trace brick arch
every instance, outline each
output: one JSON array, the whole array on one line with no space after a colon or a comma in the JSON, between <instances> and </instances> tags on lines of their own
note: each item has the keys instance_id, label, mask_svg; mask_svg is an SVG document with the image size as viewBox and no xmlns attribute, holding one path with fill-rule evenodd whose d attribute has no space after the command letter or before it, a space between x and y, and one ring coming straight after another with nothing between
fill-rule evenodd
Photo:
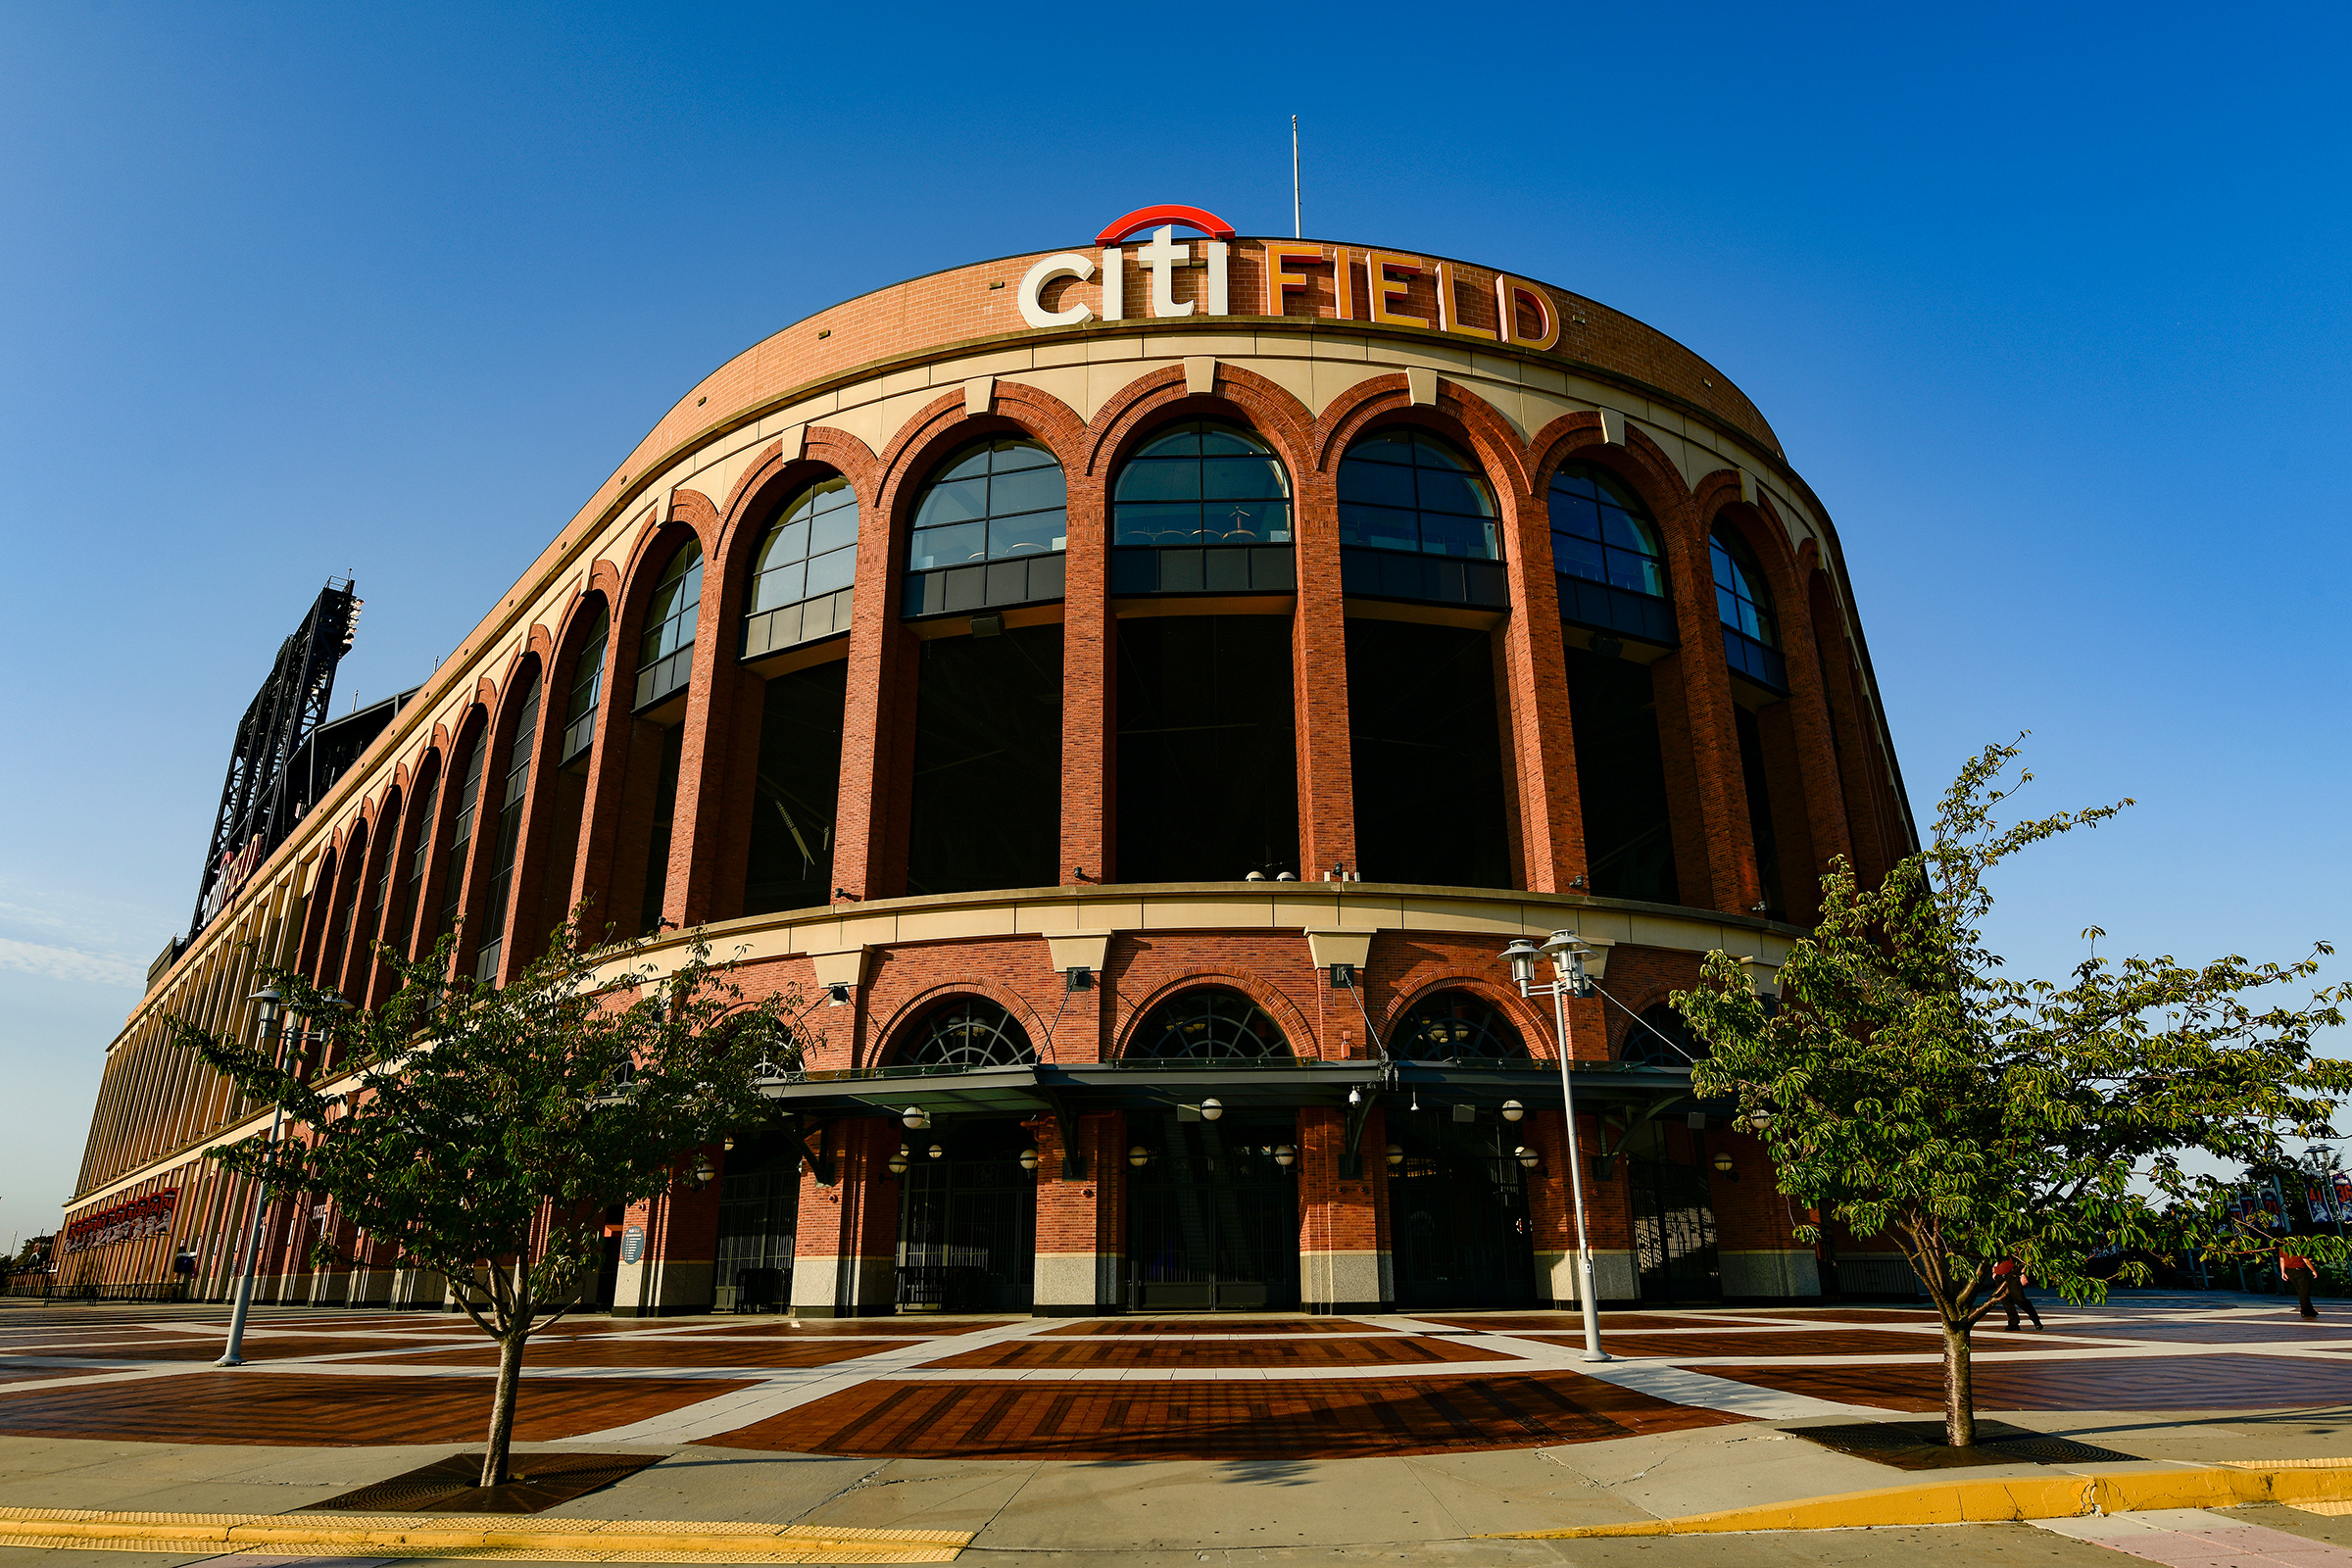
<instances>
[{"instance_id":1,"label":"brick arch","mask_svg":"<svg viewBox=\"0 0 2352 1568\"><path fill-rule=\"evenodd\" d=\"M808 427L801 456L787 457L781 440L770 444L737 481L718 511L721 520L718 549L712 554L730 580L747 571L752 554L759 544L767 513L804 486L829 474L849 480L859 502L861 532L867 513L878 506L879 461L859 436L829 426Z\"/></svg>"},{"instance_id":2,"label":"brick arch","mask_svg":"<svg viewBox=\"0 0 2352 1568\"><path fill-rule=\"evenodd\" d=\"M926 987L906 999L873 1031L871 1051L864 1065L878 1066L888 1061L905 1043L915 1025L941 1007L962 997L976 997L1001 1006L1027 1035L1034 1057L1041 1062L1051 1059L1047 1020L1013 990L991 976L974 975Z\"/></svg>"},{"instance_id":3,"label":"brick arch","mask_svg":"<svg viewBox=\"0 0 2352 1568\"><path fill-rule=\"evenodd\" d=\"M1313 468L1314 417L1288 390L1250 370L1219 363L1209 394L1191 394L1181 363L1150 373L1123 387L1099 411L1091 426L1087 470L1108 483L1132 451L1160 426L1188 417L1219 417L1245 427L1267 442L1284 463L1296 490L1300 475Z\"/></svg>"},{"instance_id":4,"label":"brick arch","mask_svg":"<svg viewBox=\"0 0 2352 1568\"><path fill-rule=\"evenodd\" d=\"M1627 484L1641 498L1662 529L1691 494L1674 465L1653 442L1630 429L1625 444L1613 447L1602 439L1601 417L1597 412L1563 415L1546 424L1529 444L1532 457L1531 495L1544 498L1559 468L1572 461L1603 467Z\"/></svg>"},{"instance_id":5,"label":"brick arch","mask_svg":"<svg viewBox=\"0 0 2352 1568\"><path fill-rule=\"evenodd\" d=\"M941 460L965 443L993 435L1012 434L1034 439L1048 448L1061 466L1066 480L1086 473L1086 424L1060 398L1022 383L999 380L990 413L967 415L961 389L946 394L914 415L886 448L880 460L881 481L876 516L885 522L893 552L911 521L912 502Z\"/></svg>"},{"instance_id":6,"label":"brick arch","mask_svg":"<svg viewBox=\"0 0 2352 1568\"><path fill-rule=\"evenodd\" d=\"M1397 1023L1414 1007L1438 993L1452 991L1466 992L1494 1006L1519 1032L1532 1060L1558 1061L1557 1042L1553 1039L1550 1018L1542 1014L1530 1001L1519 996L1516 990L1470 972L1441 975L1400 996L1380 1019L1383 1038L1394 1055L1394 1031Z\"/></svg>"},{"instance_id":7,"label":"brick arch","mask_svg":"<svg viewBox=\"0 0 2352 1568\"><path fill-rule=\"evenodd\" d=\"M1348 445L1374 427L1391 424L1416 424L1470 451L1498 490L1521 496L1529 492L1525 450L1515 428L1482 397L1441 376L1435 407L1410 403L1407 377L1401 372L1370 379L1342 394L1327 406L1316 425L1315 470L1334 473Z\"/></svg>"},{"instance_id":8,"label":"brick arch","mask_svg":"<svg viewBox=\"0 0 2352 1568\"><path fill-rule=\"evenodd\" d=\"M1274 1022L1298 1061L1321 1059L1318 1038L1313 1023L1285 992L1258 977L1232 970L1203 969L1170 979L1144 996L1117 1023L1108 1060L1122 1060L1141 1022L1164 1003L1186 991L1212 988L1230 989L1246 997Z\"/></svg>"},{"instance_id":9,"label":"brick arch","mask_svg":"<svg viewBox=\"0 0 2352 1568\"><path fill-rule=\"evenodd\" d=\"M1618 997L1623 1008L1615 1010L1607 1036L1611 1060L1622 1060L1635 1036L1646 1032L1637 1020L1655 1005L1670 1004L1673 991L1690 988L1661 979L1637 992L1632 999Z\"/></svg>"}]
</instances>

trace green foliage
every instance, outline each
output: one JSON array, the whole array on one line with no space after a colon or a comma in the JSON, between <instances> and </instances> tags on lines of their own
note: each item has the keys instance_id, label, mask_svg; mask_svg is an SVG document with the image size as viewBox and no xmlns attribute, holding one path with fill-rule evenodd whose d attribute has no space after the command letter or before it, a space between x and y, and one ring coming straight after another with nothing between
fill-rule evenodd
<instances>
[{"instance_id":1,"label":"green foliage","mask_svg":"<svg viewBox=\"0 0 2352 1568\"><path fill-rule=\"evenodd\" d=\"M2189 966L2169 956L2109 962L2092 952L2065 983L2006 978L1981 930L1993 905L1986 873L2017 851L2078 828L2097 826L2132 802L2001 825L1993 809L2034 775L2001 782L2019 749L1996 744L1969 762L1943 798L1931 844L1866 891L1841 860L1824 880L1819 927L1794 945L1779 971L1782 1005L1769 1011L1734 958L1710 954L1698 988L1672 999L1712 1052L1692 1069L1700 1096L1737 1099L1751 1126L1760 1115L1782 1191L1860 1237L1889 1237L1912 1263L1963 1356L1967 1328L1994 1306L1992 1266L2007 1256L2074 1301L2104 1298L2092 1258L2124 1248L2223 1257L2262 1243L2227 1218L2230 1183L2182 1161L2192 1152L2228 1165L2289 1164L2282 1139L2318 1135L2352 1085L2352 1064L2314 1055L2315 1032L2340 1023L2352 988L2318 991L2307 1006L2270 999L2280 989L2311 981L2328 947L2283 967L2231 956ZM2333 1237L2308 1239L2314 1256L2341 1252ZM2144 1284L2145 1266L2129 1264L2123 1277Z\"/></svg>"}]
</instances>

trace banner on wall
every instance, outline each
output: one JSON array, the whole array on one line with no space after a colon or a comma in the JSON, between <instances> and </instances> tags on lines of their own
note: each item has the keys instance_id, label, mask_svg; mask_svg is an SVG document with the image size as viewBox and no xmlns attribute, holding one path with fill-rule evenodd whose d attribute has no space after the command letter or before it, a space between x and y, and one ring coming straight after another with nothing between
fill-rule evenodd
<instances>
[{"instance_id":1,"label":"banner on wall","mask_svg":"<svg viewBox=\"0 0 2352 1568\"><path fill-rule=\"evenodd\" d=\"M178 1189L171 1189L100 1212L69 1225L59 1240L59 1254L69 1255L87 1250L168 1233L176 1207Z\"/></svg>"}]
</instances>

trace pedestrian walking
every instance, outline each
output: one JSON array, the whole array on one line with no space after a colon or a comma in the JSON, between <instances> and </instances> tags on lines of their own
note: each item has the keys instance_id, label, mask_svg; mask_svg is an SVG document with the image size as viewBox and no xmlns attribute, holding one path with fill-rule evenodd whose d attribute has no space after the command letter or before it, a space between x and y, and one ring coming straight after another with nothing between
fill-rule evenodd
<instances>
[{"instance_id":1,"label":"pedestrian walking","mask_svg":"<svg viewBox=\"0 0 2352 1568\"><path fill-rule=\"evenodd\" d=\"M1996 1299L2006 1312L2006 1332L2018 1332L2020 1311L2031 1317L2036 1331L2043 1330L2043 1324L2034 1305L2024 1293L2028 1278L2021 1264L2013 1258L2003 1258L1994 1268Z\"/></svg>"},{"instance_id":2,"label":"pedestrian walking","mask_svg":"<svg viewBox=\"0 0 2352 1568\"><path fill-rule=\"evenodd\" d=\"M2312 1300L2312 1289L2316 1281L2316 1269L2309 1257L2281 1252L2279 1256L2279 1266L2282 1279L2294 1289L2298 1300L2300 1316L2308 1320L2317 1320L2318 1314Z\"/></svg>"}]
</instances>

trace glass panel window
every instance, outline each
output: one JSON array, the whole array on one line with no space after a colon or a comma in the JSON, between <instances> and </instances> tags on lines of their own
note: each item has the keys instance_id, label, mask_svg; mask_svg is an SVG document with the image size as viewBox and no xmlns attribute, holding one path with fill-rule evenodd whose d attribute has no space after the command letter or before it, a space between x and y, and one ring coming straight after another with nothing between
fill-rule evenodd
<instances>
[{"instance_id":1,"label":"glass panel window","mask_svg":"<svg viewBox=\"0 0 2352 1568\"><path fill-rule=\"evenodd\" d=\"M1279 544L1291 542L1287 473L1269 448L1246 430L1209 420L1190 420L1156 432L1121 468L1114 490L1114 544L1124 546L1185 546L1210 544Z\"/></svg>"},{"instance_id":2,"label":"glass panel window","mask_svg":"<svg viewBox=\"0 0 2352 1568\"><path fill-rule=\"evenodd\" d=\"M675 554L657 584L649 610L641 646L640 669L694 644L703 576L703 557L699 542L690 540Z\"/></svg>"},{"instance_id":3,"label":"glass panel window","mask_svg":"<svg viewBox=\"0 0 2352 1568\"><path fill-rule=\"evenodd\" d=\"M847 479L836 476L814 483L788 500L769 528L757 559L755 580L747 613L756 614L851 585L855 571L855 547L858 534L858 503L855 490Z\"/></svg>"},{"instance_id":4,"label":"glass panel window","mask_svg":"<svg viewBox=\"0 0 2352 1568\"><path fill-rule=\"evenodd\" d=\"M1022 438L999 438L977 443L952 458L927 489L917 508L909 549L908 569L921 570L1064 550L1066 546L1066 483L1057 460L1041 444Z\"/></svg>"},{"instance_id":5,"label":"glass panel window","mask_svg":"<svg viewBox=\"0 0 2352 1568\"><path fill-rule=\"evenodd\" d=\"M1450 1061L1473 1060L1525 1061L1530 1055L1519 1031L1496 1008L1468 992L1444 991L1415 1004L1393 1027L1389 1052L1396 1058L1418 1061Z\"/></svg>"},{"instance_id":6,"label":"glass panel window","mask_svg":"<svg viewBox=\"0 0 2352 1568\"><path fill-rule=\"evenodd\" d=\"M601 601L574 666L573 677L567 701L560 762L568 763L589 750L594 740L596 716L600 701L610 624L608 612Z\"/></svg>"},{"instance_id":7,"label":"glass panel window","mask_svg":"<svg viewBox=\"0 0 2352 1568\"><path fill-rule=\"evenodd\" d=\"M1341 464L1338 485L1342 544L1474 560L1499 560L1496 509L1490 487L1476 466L1441 440L1413 427L1397 427L1371 433L1354 444Z\"/></svg>"},{"instance_id":8,"label":"glass panel window","mask_svg":"<svg viewBox=\"0 0 2352 1568\"><path fill-rule=\"evenodd\" d=\"M1294 1054L1278 1026L1245 995L1222 987L1202 987L1180 993L1161 1004L1139 1025L1124 1054L1126 1059L1231 1060L1289 1059Z\"/></svg>"},{"instance_id":9,"label":"glass panel window","mask_svg":"<svg viewBox=\"0 0 2352 1568\"><path fill-rule=\"evenodd\" d=\"M1024 1032L1002 1006L982 998L961 998L935 1010L921 1024L916 1038L900 1048L894 1065L952 1070L967 1070L1033 1063L1036 1058Z\"/></svg>"},{"instance_id":10,"label":"glass panel window","mask_svg":"<svg viewBox=\"0 0 2352 1568\"><path fill-rule=\"evenodd\" d=\"M1720 618L1724 625L1741 633L1768 648L1778 648L1777 621L1759 562L1744 539L1723 529L1711 535L1711 554Z\"/></svg>"},{"instance_id":11,"label":"glass panel window","mask_svg":"<svg viewBox=\"0 0 2352 1568\"><path fill-rule=\"evenodd\" d=\"M1666 597L1666 573L1659 530L1637 496L1612 475L1594 466L1565 465L1552 480L1548 499L1555 571L1655 598Z\"/></svg>"},{"instance_id":12,"label":"glass panel window","mask_svg":"<svg viewBox=\"0 0 2352 1568\"><path fill-rule=\"evenodd\" d=\"M540 684L535 666L520 698L510 744L509 764L499 807L487 904L475 975L485 983L496 981L525 800L528 788L540 705Z\"/></svg>"}]
</instances>

